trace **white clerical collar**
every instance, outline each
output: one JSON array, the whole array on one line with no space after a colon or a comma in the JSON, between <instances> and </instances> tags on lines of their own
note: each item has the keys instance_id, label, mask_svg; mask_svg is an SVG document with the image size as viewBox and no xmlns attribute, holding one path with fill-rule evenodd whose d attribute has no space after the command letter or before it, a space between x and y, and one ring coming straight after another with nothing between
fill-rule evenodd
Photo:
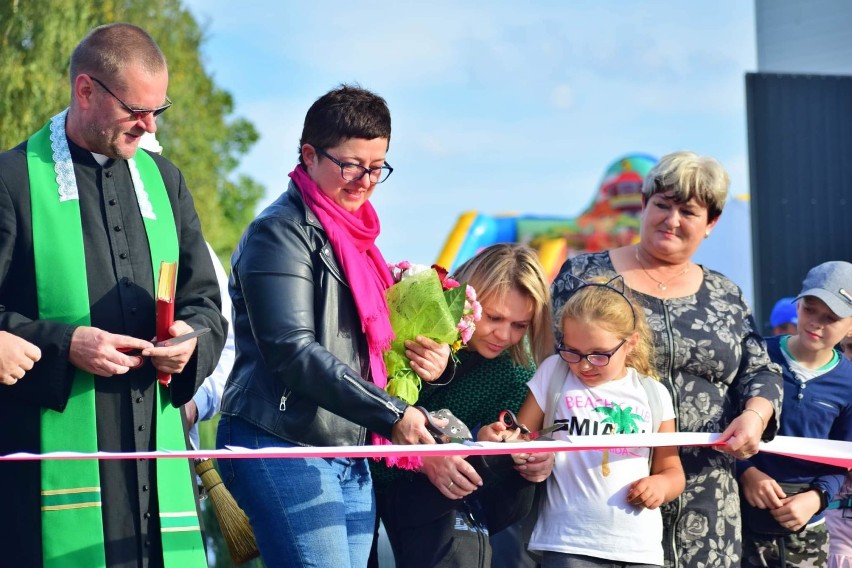
<instances>
[{"instance_id":1,"label":"white clerical collar","mask_svg":"<svg viewBox=\"0 0 852 568\"><path fill-rule=\"evenodd\" d=\"M79 193L72 159L65 130L65 126L68 110L67 108L50 119L50 137L53 154L54 168L57 175L58 195L60 202L71 200L79 200ZM146 219L157 220L134 159L130 157L127 161L130 174L141 215ZM106 156L92 152L93 157L101 167L110 159Z\"/></svg>"}]
</instances>

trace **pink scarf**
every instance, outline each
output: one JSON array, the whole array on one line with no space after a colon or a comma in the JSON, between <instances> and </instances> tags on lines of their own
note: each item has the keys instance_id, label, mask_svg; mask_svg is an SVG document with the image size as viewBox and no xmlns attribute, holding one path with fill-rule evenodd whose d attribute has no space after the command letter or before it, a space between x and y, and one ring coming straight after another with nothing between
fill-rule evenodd
<instances>
[{"instance_id":1,"label":"pink scarf","mask_svg":"<svg viewBox=\"0 0 852 568\"><path fill-rule=\"evenodd\" d=\"M385 388L387 381L387 373L382 353L388 349L395 336L390 324L385 292L394 282L389 267L374 242L380 231L380 224L373 206L367 201L355 213L350 213L331 200L308 175L302 166L298 165L289 175L294 181L306 204L318 219L328 236L336 257L340 262L350 287L368 344L372 382L381 388Z\"/></svg>"},{"instance_id":2,"label":"pink scarf","mask_svg":"<svg viewBox=\"0 0 852 568\"><path fill-rule=\"evenodd\" d=\"M308 207L317 217L328 236L337 259L341 263L350 287L368 344L372 382L384 390L387 383L387 371L382 355L389 347L395 336L390 323L385 291L394 283L391 272L375 243L380 230L380 223L373 207L367 200L354 214L346 211L324 194L306 172L300 164L289 175L295 183ZM415 470L419 469L422 463L421 458L410 456L384 458L388 465ZM371 439L373 445L388 445L391 441L373 432Z\"/></svg>"}]
</instances>

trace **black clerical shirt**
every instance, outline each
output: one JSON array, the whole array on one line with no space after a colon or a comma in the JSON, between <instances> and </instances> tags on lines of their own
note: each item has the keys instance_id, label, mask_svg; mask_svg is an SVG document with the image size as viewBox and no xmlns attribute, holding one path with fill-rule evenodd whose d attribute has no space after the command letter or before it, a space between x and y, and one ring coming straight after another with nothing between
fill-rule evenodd
<instances>
[{"instance_id":1,"label":"black clerical shirt","mask_svg":"<svg viewBox=\"0 0 852 568\"><path fill-rule=\"evenodd\" d=\"M42 348L43 358L26 377L13 386L0 386L0 454L18 451L39 452L39 414L42 406L62 410L67 400L74 369L67 360L73 326L38 320L25 145L0 155L0 328L25 338ZM150 340L155 334L155 310L152 263L144 227L126 160L108 160L102 167L89 152L69 141L79 191L92 326L116 333ZM174 405L184 405L215 366L224 341L224 321L219 312L219 288L189 191L179 170L162 157L154 155L172 203L180 246L180 267L177 289L176 317L195 327L209 326L214 332L199 339L197 350L184 372L174 377L170 389ZM105 460L100 462L105 539L108 566L157 566L162 564L155 484L171 482L157 479L154 460ZM107 378L95 377L98 448L103 451L142 451L155 449L155 371L148 360L140 369ZM0 550L10 565L39 565L41 558L38 462L0 463Z\"/></svg>"}]
</instances>

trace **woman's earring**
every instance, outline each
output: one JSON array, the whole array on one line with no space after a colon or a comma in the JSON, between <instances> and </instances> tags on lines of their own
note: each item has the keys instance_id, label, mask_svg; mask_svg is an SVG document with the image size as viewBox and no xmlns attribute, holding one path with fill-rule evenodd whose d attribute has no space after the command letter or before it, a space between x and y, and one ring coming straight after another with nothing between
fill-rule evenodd
<instances>
[{"instance_id":1,"label":"woman's earring","mask_svg":"<svg viewBox=\"0 0 852 568\"><path fill-rule=\"evenodd\" d=\"M711 232L709 229L705 231L705 235L704 237L705 239L709 237L711 233Z\"/></svg>"}]
</instances>

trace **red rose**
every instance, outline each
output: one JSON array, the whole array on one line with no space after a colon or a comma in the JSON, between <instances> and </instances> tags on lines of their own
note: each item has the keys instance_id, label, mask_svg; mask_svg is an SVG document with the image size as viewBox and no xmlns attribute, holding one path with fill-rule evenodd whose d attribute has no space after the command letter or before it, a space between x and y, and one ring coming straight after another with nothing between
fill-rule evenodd
<instances>
[{"instance_id":1,"label":"red rose","mask_svg":"<svg viewBox=\"0 0 852 568\"><path fill-rule=\"evenodd\" d=\"M436 264L434 264L430 267L435 270L438 274L443 290L448 290L456 288L460 286L459 282L450 277L446 269Z\"/></svg>"}]
</instances>

